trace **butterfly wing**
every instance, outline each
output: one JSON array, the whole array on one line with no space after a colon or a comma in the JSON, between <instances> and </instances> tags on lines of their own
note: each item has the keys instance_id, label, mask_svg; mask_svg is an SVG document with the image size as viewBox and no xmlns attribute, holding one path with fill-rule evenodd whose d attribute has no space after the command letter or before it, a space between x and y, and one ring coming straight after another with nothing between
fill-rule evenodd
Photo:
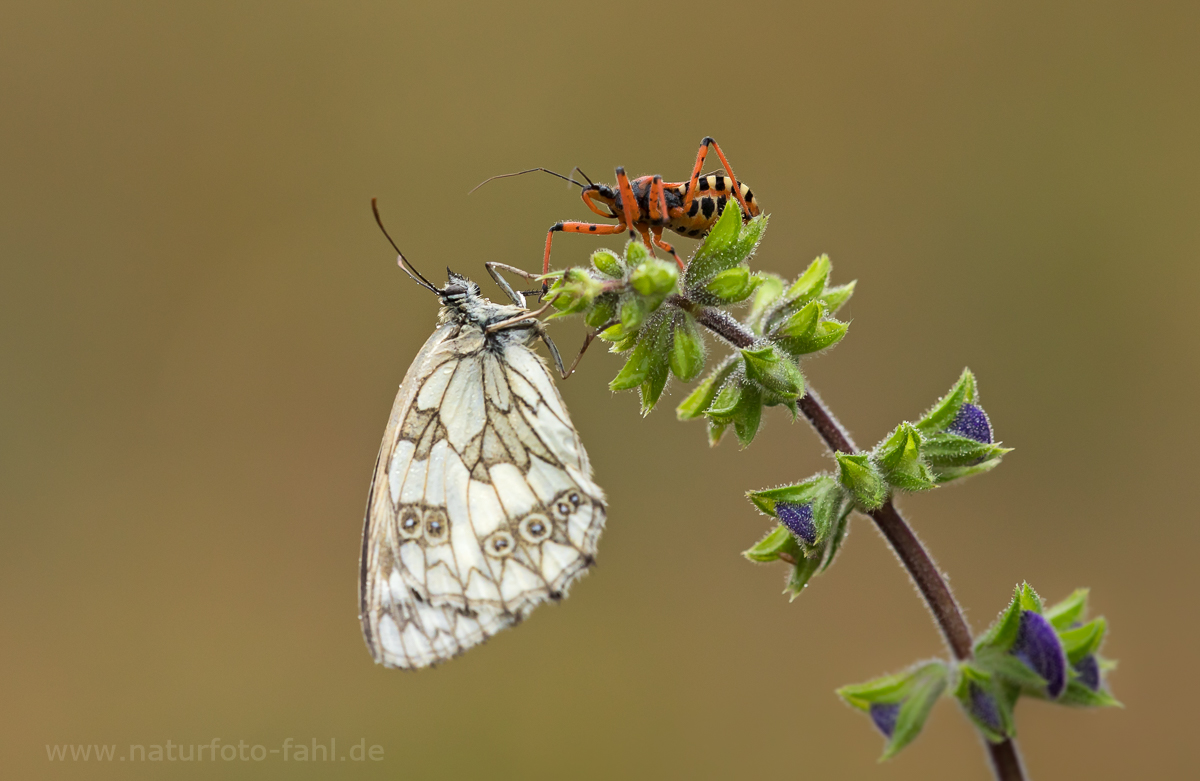
<instances>
[{"instance_id":1,"label":"butterfly wing","mask_svg":"<svg viewBox=\"0 0 1200 781\"><path fill-rule=\"evenodd\" d=\"M487 337L477 325L449 323L436 330L409 369L396 400L375 468L364 533L360 591L364 637L377 661L393 667L423 667L451 657L521 620L542 601L563 597L569 585L591 565L606 516L602 491L592 482L588 458L544 363L523 341Z\"/></svg>"}]
</instances>

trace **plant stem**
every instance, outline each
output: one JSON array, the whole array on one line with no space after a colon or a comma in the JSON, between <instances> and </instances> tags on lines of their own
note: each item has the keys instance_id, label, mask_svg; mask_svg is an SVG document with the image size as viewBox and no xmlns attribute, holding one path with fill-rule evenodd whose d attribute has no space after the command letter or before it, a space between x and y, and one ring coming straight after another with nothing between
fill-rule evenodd
<instances>
[{"instance_id":1,"label":"plant stem","mask_svg":"<svg viewBox=\"0 0 1200 781\"><path fill-rule=\"evenodd\" d=\"M922 595L940 630L949 649L956 660L963 661L971 658L973 641L969 626L948 585L928 552L890 499L881 507L868 513L908 572ZM810 386L798 403L798 407L831 451L849 453L859 452L852 439ZM672 296L668 302L691 313L698 322L735 347L747 348L758 338L742 324L722 310L703 306L680 296ZM1023 781L1024 775L1015 743L1010 739L997 744L985 741L996 778L1000 781Z\"/></svg>"}]
</instances>

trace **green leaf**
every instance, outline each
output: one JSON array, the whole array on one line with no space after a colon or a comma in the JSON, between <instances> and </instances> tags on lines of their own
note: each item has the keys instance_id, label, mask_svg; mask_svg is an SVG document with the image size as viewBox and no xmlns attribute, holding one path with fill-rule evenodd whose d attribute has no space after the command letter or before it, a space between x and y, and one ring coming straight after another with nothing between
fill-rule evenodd
<instances>
[{"instance_id":1,"label":"green leaf","mask_svg":"<svg viewBox=\"0 0 1200 781\"><path fill-rule=\"evenodd\" d=\"M935 467L960 467L973 466L1003 455L1012 451L995 443L986 443L949 432L924 429L918 424L917 429L923 433L921 453L926 462Z\"/></svg>"},{"instance_id":2,"label":"green leaf","mask_svg":"<svg viewBox=\"0 0 1200 781\"><path fill-rule=\"evenodd\" d=\"M818 301L811 301L790 315L775 326L771 332L771 338L785 344L791 340L808 338L814 331L824 312L824 305ZM796 351L788 349L791 353Z\"/></svg>"},{"instance_id":3,"label":"green leaf","mask_svg":"<svg viewBox=\"0 0 1200 781\"><path fill-rule=\"evenodd\" d=\"M1073 624L1082 620L1086 613L1089 588L1076 589L1069 597L1045 610L1045 616L1057 630L1067 629Z\"/></svg>"},{"instance_id":4,"label":"green leaf","mask_svg":"<svg viewBox=\"0 0 1200 781\"><path fill-rule=\"evenodd\" d=\"M1065 691L1057 703L1075 707L1125 707L1110 693L1103 689L1094 691L1077 680L1070 680Z\"/></svg>"},{"instance_id":5,"label":"green leaf","mask_svg":"<svg viewBox=\"0 0 1200 781\"><path fill-rule=\"evenodd\" d=\"M795 399L802 395L804 387L804 377L795 362L772 345L766 345L761 347L741 349L741 353L744 358L747 377L761 385L772 393L785 398Z\"/></svg>"},{"instance_id":6,"label":"green leaf","mask_svg":"<svg viewBox=\"0 0 1200 781\"><path fill-rule=\"evenodd\" d=\"M752 501L759 510L773 517L778 517L775 509L776 503L802 504L815 503L831 492L840 497L842 493L837 482L828 474L814 476L801 483L754 491L747 492L746 496Z\"/></svg>"},{"instance_id":7,"label":"green leaf","mask_svg":"<svg viewBox=\"0 0 1200 781\"><path fill-rule=\"evenodd\" d=\"M640 387L643 416L647 415L654 407L661 395L668 378L668 367L671 350L671 317L656 315L656 319L642 329L642 339L649 344L649 360L646 375Z\"/></svg>"},{"instance_id":8,"label":"green leaf","mask_svg":"<svg viewBox=\"0 0 1200 781\"><path fill-rule=\"evenodd\" d=\"M1041 614L1044 610L1042 601L1040 597L1032 587L1026 581L1020 585L1017 598L1023 610L1029 610Z\"/></svg>"},{"instance_id":9,"label":"green leaf","mask_svg":"<svg viewBox=\"0 0 1200 781\"><path fill-rule=\"evenodd\" d=\"M786 298L795 305L802 305L818 297L823 291L832 269L832 265L828 256L824 254L815 259L806 270L787 291Z\"/></svg>"},{"instance_id":10,"label":"green leaf","mask_svg":"<svg viewBox=\"0 0 1200 781\"><path fill-rule=\"evenodd\" d=\"M761 272L755 275L761 280L755 292L745 321L754 327L757 334L762 334L760 321L764 314L780 300L783 294L784 286L783 278L775 274Z\"/></svg>"},{"instance_id":11,"label":"green leaf","mask_svg":"<svg viewBox=\"0 0 1200 781\"><path fill-rule=\"evenodd\" d=\"M717 273L704 285L704 289L710 294L722 302L727 303L734 303L744 300L752 293L757 282L751 276L749 269L744 266L740 265Z\"/></svg>"},{"instance_id":12,"label":"green leaf","mask_svg":"<svg viewBox=\"0 0 1200 781\"><path fill-rule=\"evenodd\" d=\"M710 419L708 427L708 438L710 447L715 447L722 437L729 424L727 423L721 423L715 420Z\"/></svg>"},{"instance_id":13,"label":"green leaf","mask_svg":"<svg viewBox=\"0 0 1200 781\"><path fill-rule=\"evenodd\" d=\"M1044 691L1047 681L1018 658L1010 654L1000 652L994 649L985 649L975 655L973 664L978 669L986 670L989 674L1000 677L1030 691Z\"/></svg>"},{"instance_id":14,"label":"green leaf","mask_svg":"<svg viewBox=\"0 0 1200 781\"><path fill-rule=\"evenodd\" d=\"M732 247L732 254L743 262L752 255L761 241L767 226L768 216L763 213L740 226L739 233Z\"/></svg>"},{"instance_id":15,"label":"green leaf","mask_svg":"<svg viewBox=\"0 0 1200 781\"><path fill-rule=\"evenodd\" d=\"M614 294L609 293L596 298L592 309L585 315L585 323L592 328L599 328L614 319L616 312L616 306L617 300Z\"/></svg>"},{"instance_id":16,"label":"green leaf","mask_svg":"<svg viewBox=\"0 0 1200 781\"><path fill-rule=\"evenodd\" d=\"M715 396L711 404L705 411L709 418L722 423L732 423L742 402L745 389L744 381L736 377L730 377L722 386Z\"/></svg>"},{"instance_id":17,"label":"green leaf","mask_svg":"<svg viewBox=\"0 0 1200 781\"><path fill-rule=\"evenodd\" d=\"M728 203L691 260L685 273L685 284L692 289L718 272L740 264L744 258L738 256L739 247L738 240L742 225L742 212L736 200Z\"/></svg>"},{"instance_id":18,"label":"green leaf","mask_svg":"<svg viewBox=\"0 0 1200 781\"><path fill-rule=\"evenodd\" d=\"M1001 459L995 458L976 465L965 467L932 467L931 471L939 484L983 473L991 470L1000 464Z\"/></svg>"},{"instance_id":19,"label":"green leaf","mask_svg":"<svg viewBox=\"0 0 1200 781\"><path fill-rule=\"evenodd\" d=\"M795 562L801 560L804 555L794 535L784 526L780 524L757 543L749 549L743 552L743 556L752 561L759 562L770 562L786 557Z\"/></svg>"},{"instance_id":20,"label":"green leaf","mask_svg":"<svg viewBox=\"0 0 1200 781\"><path fill-rule=\"evenodd\" d=\"M817 300L824 304L826 312L831 315L837 312L840 308L853 294L856 285L856 281L839 286L831 288L827 287Z\"/></svg>"},{"instance_id":21,"label":"green leaf","mask_svg":"<svg viewBox=\"0 0 1200 781\"><path fill-rule=\"evenodd\" d=\"M1021 606L1019 600L1021 588L1018 584L1009 604L983 635L978 638L975 644L976 653L980 653L987 649L993 649L1001 653L1006 653L1015 642L1019 631Z\"/></svg>"},{"instance_id":22,"label":"green leaf","mask_svg":"<svg viewBox=\"0 0 1200 781\"><path fill-rule=\"evenodd\" d=\"M794 601L820 567L820 556L799 559L791 569L784 593L790 595L790 601Z\"/></svg>"},{"instance_id":23,"label":"green leaf","mask_svg":"<svg viewBox=\"0 0 1200 781\"><path fill-rule=\"evenodd\" d=\"M754 385L744 389L739 406L733 421L734 428L742 448L748 447L758 433L761 424L762 406L763 408L761 393Z\"/></svg>"},{"instance_id":24,"label":"green leaf","mask_svg":"<svg viewBox=\"0 0 1200 781\"><path fill-rule=\"evenodd\" d=\"M647 380L653 359L651 346L645 339L639 339L637 343L625 364L616 377L609 383L610 389L614 391L627 390L638 387Z\"/></svg>"},{"instance_id":25,"label":"green leaf","mask_svg":"<svg viewBox=\"0 0 1200 781\"><path fill-rule=\"evenodd\" d=\"M1107 623L1103 617L1099 617L1081 626L1064 630L1059 630L1059 636L1070 663L1074 665L1087 656L1096 653L1100 647L1107 629Z\"/></svg>"},{"instance_id":26,"label":"green leaf","mask_svg":"<svg viewBox=\"0 0 1200 781\"><path fill-rule=\"evenodd\" d=\"M888 489L885 481L868 453L849 454L837 452L835 457L839 465L839 480L853 495L857 504L867 511L880 507L888 498Z\"/></svg>"},{"instance_id":27,"label":"green leaf","mask_svg":"<svg viewBox=\"0 0 1200 781\"><path fill-rule=\"evenodd\" d=\"M808 338L803 338L795 340L792 346L794 354L809 354L824 350L837 344L847 334L849 323L842 322L830 319L825 319L820 322Z\"/></svg>"},{"instance_id":28,"label":"green leaf","mask_svg":"<svg viewBox=\"0 0 1200 781\"><path fill-rule=\"evenodd\" d=\"M685 311L677 310L674 316L673 337L670 358L670 370L682 381L689 382L696 378L703 369L705 358L704 341L695 319Z\"/></svg>"},{"instance_id":29,"label":"green leaf","mask_svg":"<svg viewBox=\"0 0 1200 781\"><path fill-rule=\"evenodd\" d=\"M836 517L832 526L826 556L822 566L822 571L830 567L839 551L848 532L849 522L849 516L854 507L852 499L848 494L841 499Z\"/></svg>"},{"instance_id":30,"label":"green leaf","mask_svg":"<svg viewBox=\"0 0 1200 781\"><path fill-rule=\"evenodd\" d=\"M737 359L728 358L708 375L677 408L677 419L682 420L688 420L701 417L713 402L720 388L737 364Z\"/></svg>"},{"instance_id":31,"label":"green leaf","mask_svg":"<svg viewBox=\"0 0 1200 781\"><path fill-rule=\"evenodd\" d=\"M965 368L959 379L946 395L939 400L915 426L924 433L933 433L943 430L952 424L959 411L964 403L974 403L978 400L974 375L969 370Z\"/></svg>"},{"instance_id":32,"label":"green leaf","mask_svg":"<svg viewBox=\"0 0 1200 781\"><path fill-rule=\"evenodd\" d=\"M615 254L608 250L602 250L594 252L591 258L591 262L594 267L603 274L614 279L624 279L627 270L622 260Z\"/></svg>"}]
</instances>

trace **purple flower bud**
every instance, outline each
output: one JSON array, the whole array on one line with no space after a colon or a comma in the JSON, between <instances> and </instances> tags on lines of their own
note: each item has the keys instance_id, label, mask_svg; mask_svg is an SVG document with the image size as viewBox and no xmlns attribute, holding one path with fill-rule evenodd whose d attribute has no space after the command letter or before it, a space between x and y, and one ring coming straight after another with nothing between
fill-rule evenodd
<instances>
[{"instance_id":1,"label":"purple flower bud","mask_svg":"<svg viewBox=\"0 0 1200 781\"><path fill-rule=\"evenodd\" d=\"M1047 681L1046 693L1050 697L1056 699L1063 693L1066 683L1066 657L1060 640L1051 623L1038 613L1028 610L1022 610L1017 637L1010 652Z\"/></svg>"},{"instance_id":2,"label":"purple flower bud","mask_svg":"<svg viewBox=\"0 0 1200 781\"><path fill-rule=\"evenodd\" d=\"M951 433L956 434L983 443L991 444L994 440L990 422L982 407L969 403L964 403L958 412L954 420L946 430Z\"/></svg>"},{"instance_id":3,"label":"purple flower bud","mask_svg":"<svg viewBox=\"0 0 1200 781\"><path fill-rule=\"evenodd\" d=\"M901 705L900 703L884 703L874 702L869 705L869 714L876 727L882 732L884 736L890 739L894 732Z\"/></svg>"},{"instance_id":4,"label":"purple flower bud","mask_svg":"<svg viewBox=\"0 0 1200 781\"><path fill-rule=\"evenodd\" d=\"M973 681L969 685L970 709L972 715L996 733L1004 733L1004 726L999 707L993 696Z\"/></svg>"},{"instance_id":5,"label":"purple flower bud","mask_svg":"<svg viewBox=\"0 0 1200 781\"><path fill-rule=\"evenodd\" d=\"M1073 665L1074 670L1080 675L1077 680L1091 690L1096 691L1100 690L1101 676L1098 661L1094 655L1089 654Z\"/></svg>"},{"instance_id":6,"label":"purple flower bud","mask_svg":"<svg viewBox=\"0 0 1200 781\"><path fill-rule=\"evenodd\" d=\"M779 519L794 535L807 544L812 545L816 539L816 529L813 518L813 510L812 503L797 504L786 502L776 502L775 511Z\"/></svg>"}]
</instances>

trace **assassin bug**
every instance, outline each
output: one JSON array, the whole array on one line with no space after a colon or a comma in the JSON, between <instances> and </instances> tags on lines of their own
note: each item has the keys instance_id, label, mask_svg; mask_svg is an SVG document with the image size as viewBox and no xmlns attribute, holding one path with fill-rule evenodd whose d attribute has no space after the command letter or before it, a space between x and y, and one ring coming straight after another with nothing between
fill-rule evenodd
<instances>
[{"instance_id":1,"label":"assassin bug","mask_svg":"<svg viewBox=\"0 0 1200 781\"><path fill-rule=\"evenodd\" d=\"M672 245L662 240L663 229L669 229L680 235L696 238L706 235L731 197L739 203L745 220L758 215L761 209L748 186L737 180L731 167L716 141L706 136L701 142L690 181L667 183L658 175L640 177L630 180L623 167L616 167L617 187L594 183L584 174L587 185L543 168L492 177L478 186L494 179L537 171L553 174L581 187L581 197L589 209L602 217L619 220L616 225L568 221L558 222L549 229L545 247L543 273L549 272L551 244L555 232L582 233L597 235L616 235L628 229L632 238L639 235L652 252L655 245L671 254L682 269L684 265ZM720 173L700 174L710 146L714 149L728 177Z\"/></svg>"}]
</instances>

